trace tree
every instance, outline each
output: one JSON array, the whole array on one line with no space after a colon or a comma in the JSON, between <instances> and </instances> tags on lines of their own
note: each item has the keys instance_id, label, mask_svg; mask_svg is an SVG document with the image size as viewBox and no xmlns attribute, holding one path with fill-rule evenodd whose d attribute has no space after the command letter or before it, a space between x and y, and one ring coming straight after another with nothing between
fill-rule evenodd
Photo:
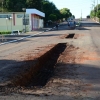
<instances>
[{"instance_id":1,"label":"tree","mask_svg":"<svg viewBox=\"0 0 100 100\"><path fill-rule=\"evenodd\" d=\"M91 10L90 15L92 17L96 17L97 15L97 11L100 10L100 4L99 4L95 6L93 10Z\"/></svg>"},{"instance_id":2,"label":"tree","mask_svg":"<svg viewBox=\"0 0 100 100\"><path fill-rule=\"evenodd\" d=\"M42 2L43 4L43 9L42 10L45 14L45 21L48 21L50 18L51 14L56 15L56 18L57 20L60 19L60 14L59 10L58 10L53 2L48 2L50 1L46 0Z\"/></svg>"},{"instance_id":3,"label":"tree","mask_svg":"<svg viewBox=\"0 0 100 100\"><path fill-rule=\"evenodd\" d=\"M72 17L73 18L75 19L75 16L73 14Z\"/></svg>"},{"instance_id":4,"label":"tree","mask_svg":"<svg viewBox=\"0 0 100 100\"><path fill-rule=\"evenodd\" d=\"M42 10L42 1L44 0L26 0L27 8L35 8L39 10Z\"/></svg>"},{"instance_id":5,"label":"tree","mask_svg":"<svg viewBox=\"0 0 100 100\"><path fill-rule=\"evenodd\" d=\"M72 15L69 9L68 8L64 8L60 10L60 12L62 15L62 17L66 19L72 16Z\"/></svg>"},{"instance_id":6,"label":"tree","mask_svg":"<svg viewBox=\"0 0 100 100\"><path fill-rule=\"evenodd\" d=\"M98 18L100 18L100 10L98 10L97 15Z\"/></svg>"},{"instance_id":7,"label":"tree","mask_svg":"<svg viewBox=\"0 0 100 100\"><path fill-rule=\"evenodd\" d=\"M99 4L95 6L94 9L96 12L98 11L96 10L100 10L100 4ZM97 9L97 8L98 8L99 9Z\"/></svg>"},{"instance_id":8,"label":"tree","mask_svg":"<svg viewBox=\"0 0 100 100\"><path fill-rule=\"evenodd\" d=\"M62 10L58 10L54 3L49 1L50 0L3 0L4 2L4 9L5 7L8 11L15 12L21 12L22 10L22 8L34 8L39 10L45 13L45 17L44 20L45 22L49 20L50 19L55 20L57 20L70 17L71 15L72 17L72 15L69 9L67 8L63 8ZM0 6L2 6L2 0L0 0ZM51 18L53 17L55 18L53 19ZM57 16L55 17L53 16Z\"/></svg>"},{"instance_id":9,"label":"tree","mask_svg":"<svg viewBox=\"0 0 100 100\"><path fill-rule=\"evenodd\" d=\"M57 19L57 16L53 14L50 14L49 16L49 20L54 21L58 20Z\"/></svg>"},{"instance_id":10,"label":"tree","mask_svg":"<svg viewBox=\"0 0 100 100\"><path fill-rule=\"evenodd\" d=\"M13 11L18 12L22 11L22 8L25 7L26 3L26 0L4 0L4 8L7 8L9 12L10 11Z\"/></svg>"},{"instance_id":11,"label":"tree","mask_svg":"<svg viewBox=\"0 0 100 100\"><path fill-rule=\"evenodd\" d=\"M95 13L93 9L90 13L91 18L95 17Z\"/></svg>"}]
</instances>

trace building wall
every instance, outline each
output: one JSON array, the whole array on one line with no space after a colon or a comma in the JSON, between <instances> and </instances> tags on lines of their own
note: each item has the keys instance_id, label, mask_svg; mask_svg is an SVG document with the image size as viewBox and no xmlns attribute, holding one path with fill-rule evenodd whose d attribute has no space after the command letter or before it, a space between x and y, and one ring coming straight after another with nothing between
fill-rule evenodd
<instances>
[{"instance_id":1,"label":"building wall","mask_svg":"<svg viewBox=\"0 0 100 100\"><path fill-rule=\"evenodd\" d=\"M0 30L4 31L5 30L10 30L11 28L11 20L5 18L8 18L6 16L8 15L10 17L12 17L12 14L0 14Z\"/></svg>"},{"instance_id":2,"label":"building wall","mask_svg":"<svg viewBox=\"0 0 100 100\"><path fill-rule=\"evenodd\" d=\"M41 19L41 17L37 15L33 14L31 14L31 29L33 30L41 28L43 28L43 19Z\"/></svg>"},{"instance_id":3,"label":"building wall","mask_svg":"<svg viewBox=\"0 0 100 100\"><path fill-rule=\"evenodd\" d=\"M25 24L23 24L24 16L23 12L22 14L16 14L15 17L16 21L15 19L15 26L16 26L21 30L25 29ZM26 31L29 31L30 21L29 23L30 19L30 15L29 14L25 14L25 19L29 20L28 21L28 24L26 24Z\"/></svg>"},{"instance_id":4,"label":"building wall","mask_svg":"<svg viewBox=\"0 0 100 100\"><path fill-rule=\"evenodd\" d=\"M6 14L2 13L4 14L0 13L0 31L8 31L17 30L21 30L25 29L25 25L24 20L25 22L24 17L24 13L23 12L21 13L22 12L18 13L12 13L8 12L10 13L4 13ZM39 28L43 28L43 19L41 19L41 17L37 15L33 14L25 14L25 18L27 23L26 27L26 31L29 31L34 30Z\"/></svg>"},{"instance_id":5,"label":"building wall","mask_svg":"<svg viewBox=\"0 0 100 100\"><path fill-rule=\"evenodd\" d=\"M12 13L12 14L8 14L7 12L6 14L0 14L0 31L12 31L12 30L22 30L25 29L25 25L23 25L24 13ZM26 25L27 31L29 31L29 25ZM10 15L6 17L6 15ZM27 17L27 19L29 19L29 17ZM29 15L27 14L27 15ZM26 18L26 17L25 17Z\"/></svg>"}]
</instances>

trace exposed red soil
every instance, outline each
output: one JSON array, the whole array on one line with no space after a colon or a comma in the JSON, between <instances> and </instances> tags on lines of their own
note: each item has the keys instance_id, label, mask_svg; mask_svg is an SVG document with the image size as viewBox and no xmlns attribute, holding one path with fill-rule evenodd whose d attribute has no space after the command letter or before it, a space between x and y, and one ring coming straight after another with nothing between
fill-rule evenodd
<instances>
[{"instance_id":1,"label":"exposed red soil","mask_svg":"<svg viewBox=\"0 0 100 100\"><path fill-rule=\"evenodd\" d=\"M99 61L100 59L100 57L98 57L97 53L88 51L84 49L84 52L82 49L81 52L78 53L78 57L77 60L81 62L79 63L84 63L86 61L90 61L88 60L95 61ZM83 52L82 53L82 51L83 51Z\"/></svg>"},{"instance_id":2,"label":"exposed red soil","mask_svg":"<svg viewBox=\"0 0 100 100\"><path fill-rule=\"evenodd\" d=\"M41 57L41 62L39 65L44 65L44 62L46 65L44 66L48 69L46 69L46 73L43 77L44 80L47 76L47 72L51 71L50 74L52 71L52 75L49 77L44 85L42 84L41 86L42 80L41 78L40 81L37 81L35 82L40 82L40 84L36 83L34 86L35 81L31 81L32 82L34 82L29 85L29 87L28 87L24 85L28 83L25 83L26 79L25 81L21 78L18 80L16 82L16 79L14 84L18 87L10 87L12 88L7 87L6 90L4 86L1 91L9 93L10 92L14 92L26 94L33 94L39 96L44 95L42 96L60 95L64 95L71 96L75 98L77 98L83 95L83 93L87 93L91 90L92 86L92 84L83 83L82 80L79 79L79 75L87 75L87 73L80 73L76 70L81 66L76 65L83 63L88 60L99 60L95 52L87 52L86 50L82 50L79 47L75 47L72 45L70 45L66 44L66 47L63 52L61 52L56 60L57 60L55 64L52 66L53 70L49 69L49 71L47 66L51 64L52 63L51 59L49 63L47 63L46 59L48 59L48 58L48 53L46 53L46 52L54 47L54 45L49 47L49 50L48 48L43 51L37 55L36 56L32 56L30 53L26 58L26 62L27 60L29 64L31 60ZM34 69L30 69L29 73L26 73L21 76L22 77L26 78L26 77L30 79L31 78L33 78L28 74L33 72L32 70ZM56 53L55 51L53 55L51 54L54 52L50 53L49 56L54 57L55 57ZM19 86L20 83L23 86ZM43 71L45 74L44 68ZM35 79L37 80L38 76ZM44 74L40 74L40 76ZM41 66L38 68L40 69ZM47 56L44 56L46 54ZM87 56L90 55L92 56ZM44 58L43 60L42 57ZM81 51L80 53L80 49ZM39 85L36 85L37 84Z\"/></svg>"}]
</instances>

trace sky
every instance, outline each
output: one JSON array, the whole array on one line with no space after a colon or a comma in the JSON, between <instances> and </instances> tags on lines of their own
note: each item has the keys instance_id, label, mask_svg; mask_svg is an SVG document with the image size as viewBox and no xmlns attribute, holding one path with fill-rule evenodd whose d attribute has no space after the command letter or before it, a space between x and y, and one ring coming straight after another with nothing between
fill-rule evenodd
<instances>
[{"instance_id":1,"label":"sky","mask_svg":"<svg viewBox=\"0 0 100 100\"><path fill-rule=\"evenodd\" d=\"M71 13L76 16L74 17L76 18L80 18L82 14L82 18L86 18L86 16L90 14L90 10L92 9L92 4L94 4L94 1L95 1L95 5L97 5L97 1L98 1L99 5L100 4L100 0L53 0L49 0L49 1L54 3L58 9L66 8L70 9Z\"/></svg>"}]
</instances>

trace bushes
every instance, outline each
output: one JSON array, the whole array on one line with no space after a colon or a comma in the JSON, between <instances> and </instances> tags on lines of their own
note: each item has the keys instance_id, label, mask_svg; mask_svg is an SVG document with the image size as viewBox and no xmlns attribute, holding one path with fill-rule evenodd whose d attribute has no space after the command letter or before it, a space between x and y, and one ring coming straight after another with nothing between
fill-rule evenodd
<instances>
[{"instance_id":1,"label":"bushes","mask_svg":"<svg viewBox=\"0 0 100 100\"><path fill-rule=\"evenodd\" d=\"M4 31L0 32L0 34L11 34L11 32L9 31Z\"/></svg>"}]
</instances>

